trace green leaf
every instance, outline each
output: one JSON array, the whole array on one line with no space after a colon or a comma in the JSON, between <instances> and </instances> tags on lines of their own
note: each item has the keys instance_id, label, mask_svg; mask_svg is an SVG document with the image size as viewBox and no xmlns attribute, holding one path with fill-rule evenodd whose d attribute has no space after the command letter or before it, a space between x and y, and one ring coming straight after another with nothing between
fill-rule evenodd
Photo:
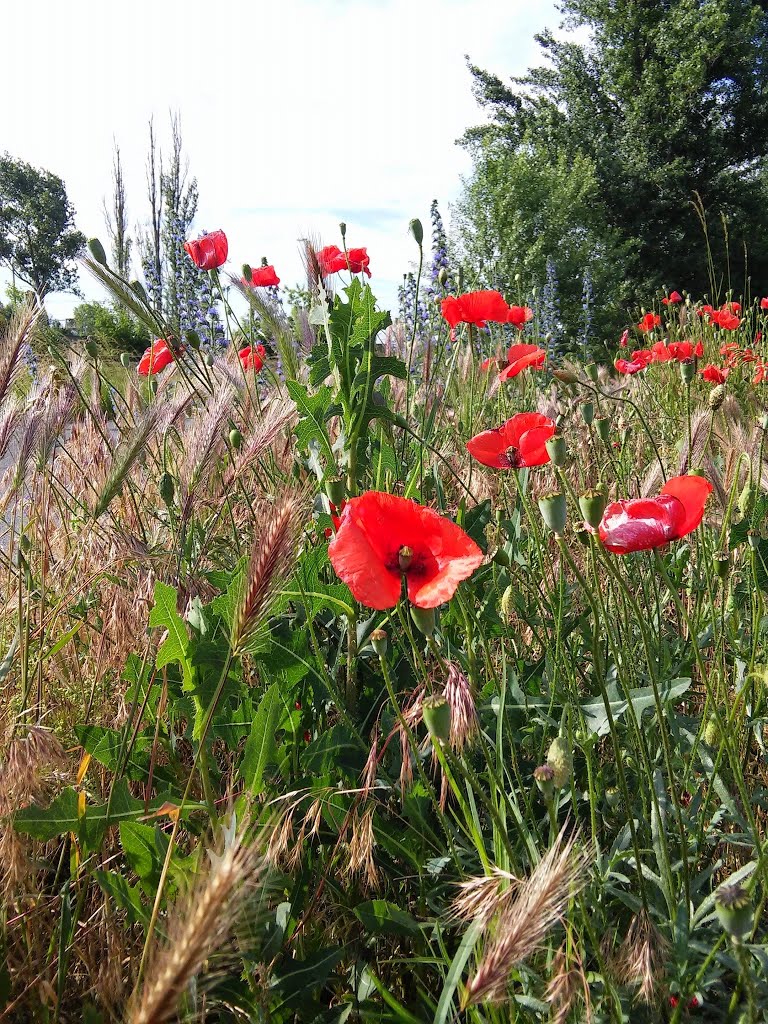
<instances>
[{"instance_id":1,"label":"green leaf","mask_svg":"<svg viewBox=\"0 0 768 1024\"><path fill-rule=\"evenodd\" d=\"M289 1004L308 997L312 990L324 984L333 970L343 957L344 949L340 947L330 947L308 957L301 961L291 961L289 967L274 974L271 980L271 988L281 994L285 1002Z\"/></svg>"},{"instance_id":2,"label":"green leaf","mask_svg":"<svg viewBox=\"0 0 768 1024\"><path fill-rule=\"evenodd\" d=\"M123 734L119 731L98 726L82 726L74 726L75 734L82 747L100 764L115 772L121 767L121 763L124 739ZM148 756L140 756L151 749L153 736L140 734L136 739L129 759L122 769L125 775L132 780L146 779L148 771Z\"/></svg>"},{"instance_id":3,"label":"green leaf","mask_svg":"<svg viewBox=\"0 0 768 1024\"><path fill-rule=\"evenodd\" d=\"M285 386L291 398L295 402L300 419L296 427L296 435L300 447L305 450L309 448L311 440L317 441L329 463L335 463L334 455L325 426L325 421L331 406L332 391L328 386L321 387L314 395L310 395L307 389L297 381L288 381Z\"/></svg>"},{"instance_id":4,"label":"green leaf","mask_svg":"<svg viewBox=\"0 0 768 1024\"><path fill-rule=\"evenodd\" d=\"M366 751L348 727L339 723L323 732L307 746L302 756L302 765L305 771L315 776L323 776L340 772L356 777L362 769L367 755Z\"/></svg>"},{"instance_id":5,"label":"green leaf","mask_svg":"<svg viewBox=\"0 0 768 1024\"><path fill-rule=\"evenodd\" d=\"M186 686L190 684L191 669L187 657L189 638L186 627L177 610L178 595L176 589L159 581L155 582L154 605L150 613L149 626L165 627L169 633L158 650L155 667L160 668L174 661L182 666Z\"/></svg>"},{"instance_id":6,"label":"green leaf","mask_svg":"<svg viewBox=\"0 0 768 1024\"><path fill-rule=\"evenodd\" d=\"M629 694L629 700L619 697L616 684L611 684L607 689L610 709L614 720L620 719L628 709L630 702L638 719L644 711L655 706L654 690L651 686L632 689ZM600 698L581 705L589 729L598 736L606 735L609 731L609 724L604 701ZM666 687L660 687L659 692L662 703L676 700L691 687L691 678L680 678L670 682Z\"/></svg>"},{"instance_id":7,"label":"green leaf","mask_svg":"<svg viewBox=\"0 0 768 1024\"><path fill-rule=\"evenodd\" d=\"M395 905L385 900L375 899L355 907L353 911L355 915L368 932L376 934L405 935L414 935L419 933L420 927L416 919L409 913L400 909Z\"/></svg>"},{"instance_id":8,"label":"green leaf","mask_svg":"<svg viewBox=\"0 0 768 1024\"><path fill-rule=\"evenodd\" d=\"M263 776L265 768L276 759L277 752L276 733L280 723L285 706L277 683L273 683L265 693L258 707L245 748L241 769L241 774L248 789L255 795L259 795L263 789Z\"/></svg>"},{"instance_id":9,"label":"green leaf","mask_svg":"<svg viewBox=\"0 0 768 1024\"><path fill-rule=\"evenodd\" d=\"M141 902L141 894L138 886L130 885L124 877L116 872L97 869L93 872L96 881L107 896L113 902L116 907L125 911L131 923L140 924L144 927L148 925L150 916L148 910Z\"/></svg>"},{"instance_id":10,"label":"green leaf","mask_svg":"<svg viewBox=\"0 0 768 1024\"><path fill-rule=\"evenodd\" d=\"M128 864L145 885L148 891L153 891L159 883L163 864L170 840L157 826L151 826L135 821L123 821L119 827L121 844Z\"/></svg>"}]
</instances>

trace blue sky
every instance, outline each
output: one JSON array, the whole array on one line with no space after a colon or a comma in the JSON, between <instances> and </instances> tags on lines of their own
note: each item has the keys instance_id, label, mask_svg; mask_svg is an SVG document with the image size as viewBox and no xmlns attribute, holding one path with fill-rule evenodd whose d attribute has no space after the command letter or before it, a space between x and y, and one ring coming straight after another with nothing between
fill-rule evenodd
<instances>
[{"instance_id":1,"label":"blue sky","mask_svg":"<svg viewBox=\"0 0 768 1024\"><path fill-rule=\"evenodd\" d=\"M515 0L284 0L280 3L236 0L135 0L130 5L92 0L36 0L35 4L9 4L4 12L4 81L0 104L3 149L63 177L82 232L106 239L102 204L109 199L113 138L121 146L131 224L146 221L145 170L148 119L153 116L161 147L169 145L169 112L178 110L191 173L197 177L200 193L196 228L224 228L230 240L231 270L267 255L286 285L302 279L297 240L307 235L338 244L338 221L347 221L349 246L368 246L374 287L385 306L393 303L397 285L416 256L407 226L411 217L420 217L428 231L430 201L437 197L446 220L471 161L455 142L465 128L483 119L473 98L464 56L504 77L521 72L539 59L533 33L558 24L554 2ZM46 301L51 316L65 317L76 300L57 294ZM82 282L88 297L103 297L91 280Z\"/></svg>"}]
</instances>

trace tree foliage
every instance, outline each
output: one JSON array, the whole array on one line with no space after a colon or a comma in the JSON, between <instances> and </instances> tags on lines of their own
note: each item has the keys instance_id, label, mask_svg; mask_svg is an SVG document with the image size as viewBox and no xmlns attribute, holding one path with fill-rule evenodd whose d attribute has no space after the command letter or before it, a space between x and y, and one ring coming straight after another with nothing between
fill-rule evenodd
<instances>
[{"instance_id":1,"label":"tree foliage","mask_svg":"<svg viewBox=\"0 0 768 1024\"><path fill-rule=\"evenodd\" d=\"M5 154L0 160L0 261L40 296L50 291L77 291L77 272L73 261L85 243L85 237L74 228L74 208L68 200L63 180L49 171L39 169Z\"/></svg>"},{"instance_id":2,"label":"tree foliage","mask_svg":"<svg viewBox=\"0 0 768 1024\"><path fill-rule=\"evenodd\" d=\"M703 292L711 288L742 287L744 270L763 281L768 280L766 181L760 164L768 151L768 13L765 5L743 0L668 0L651 4L638 0L562 0L563 28L588 30L588 41L579 42L579 34L558 39L549 29L536 37L547 63L506 84L496 76L471 65L476 98L492 117L489 124L470 129L463 140L475 156L475 170L466 198L479 191L494 197L494 206L510 204L504 172L526 165L531 183L560 180L569 166L580 181L589 165L594 176L593 212L580 203L560 214L562 235L549 240L556 263L561 242L580 232L595 239L591 263L620 258L612 271L622 280L612 297L619 303L663 287ZM541 245L543 204L523 202L500 225L499 251L510 254L514 247ZM708 270L704 230L695 206L699 196L708 219L714 282ZM475 231L477 203L471 203L467 213ZM727 220L728 254L720 215Z\"/></svg>"}]
</instances>

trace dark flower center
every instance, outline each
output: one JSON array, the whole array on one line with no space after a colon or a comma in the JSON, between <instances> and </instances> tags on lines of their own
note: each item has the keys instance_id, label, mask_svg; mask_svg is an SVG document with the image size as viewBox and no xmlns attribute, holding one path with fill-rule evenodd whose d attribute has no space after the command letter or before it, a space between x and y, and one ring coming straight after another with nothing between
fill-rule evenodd
<instances>
[{"instance_id":1,"label":"dark flower center","mask_svg":"<svg viewBox=\"0 0 768 1024\"><path fill-rule=\"evenodd\" d=\"M504 454L510 468L521 468L523 464L520 456L519 449L513 446L509 446Z\"/></svg>"}]
</instances>

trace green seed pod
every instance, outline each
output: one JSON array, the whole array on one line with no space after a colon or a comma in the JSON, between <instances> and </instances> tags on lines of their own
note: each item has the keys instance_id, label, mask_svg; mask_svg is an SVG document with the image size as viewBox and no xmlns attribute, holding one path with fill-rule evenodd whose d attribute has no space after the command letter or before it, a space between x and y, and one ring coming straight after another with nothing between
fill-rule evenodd
<instances>
[{"instance_id":1,"label":"green seed pod","mask_svg":"<svg viewBox=\"0 0 768 1024\"><path fill-rule=\"evenodd\" d=\"M580 511L586 523L595 530L598 528L607 504L607 496L602 490L590 490L578 498L578 503Z\"/></svg>"},{"instance_id":2,"label":"green seed pod","mask_svg":"<svg viewBox=\"0 0 768 1024\"><path fill-rule=\"evenodd\" d=\"M233 428L229 434L230 443L233 449L239 450L242 445L243 440L241 432L237 428Z\"/></svg>"},{"instance_id":3,"label":"green seed pod","mask_svg":"<svg viewBox=\"0 0 768 1024\"><path fill-rule=\"evenodd\" d=\"M386 655L388 647L388 636L385 630L378 628L373 630L370 636L371 642L375 652L381 659Z\"/></svg>"},{"instance_id":4,"label":"green seed pod","mask_svg":"<svg viewBox=\"0 0 768 1024\"><path fill-rule=\"evenodd\" d=\"M709 392L708 401L709 408L713 411L718 410L722 405L726 395L726 389L725 385L721 384L716 386Z\"/></svg>"},{"instance_id":5,"label":"green seed pod","mask_svg":"<svg viewBox=\"0 0 768 1024\"><path fill-rule=\"evenodd\" d=\"M596 419L595 424L598 435L602 441L607 443L610 438L610 431L611 421L606 417L601 417Z\"/></svg>"},{"instance_id":6,"label":"green seed pod","mask_svg":"<svg viewBox=\"0 0 768 1024\"><path fill-rule=\"evenodd\" d=\"M421 246L423 242L423 227L421 221L417 218L412 218L409 223L409 230L413 236L417 244Z\"/></svg>"},{"instance_id":7,"label":"green seed pod","mask_svg":"<svg viewBox=\"0 0 768 1024\"><path fill-rule=\"evenodd\" d=\"M160 477L158 483L159 493L166 505L171 505L173 501L175 489L174 479L168 472L163 472Z\"/></svg>"},{"instance_id":8,"label":"green seed pod","mask_svg":"<svg viewBox=\"0 0 768 1024\"><path fill-rule=\"evenodd\" d=\"M548 764L544 764L534 769L533 776L537 786L544 800L548 803L553 799L555 790L554 781L554 769Z\"/></svg>"},{"instance_id":9,"label":"green seed pod","mask_svg":"<svg viewBox=\"0 0 768 1024\"><path fill-rule=\"evenodd\" d=\"M564 466L567 460L567 449L564 437L559 434L555 434L546 441L545 446L551 461L555 466L560 467Z\"/></svg>"},{"instance_id":10,"label":"green seed pod","mask_svg":"<svg viewBox=\"0 0 768 1024\"><path fill-rule=\"evenodd\" d=\"M342 239L346 239L347 227L346 223L342 221L339 225L339 228Z\"/></svg>"},{"instance_id":11,"label":"green seed pod","mask_svg":"<svg viewBox=\"0 0 768 1024\"><path fill-rule=\"evenodd\" d=\"M200 349L201 341L197 332L193 330L188 330L185 335L186 340L192 349L196 351Z\"/></svg>"},{"instance_id":12,"label":"green seed pod","mask_svg":"<svg viewBox=\"0 0 768 1024\"><path fill-rule=\"evenodd\" d=\"M591 362L585 366L585 371L590 380L597 383L598 377L598 366L593 362Z\"/></svg>"},{"instance_id":13,"label":"green seed pod","mask_svg":"<svg viewBox=\"0 0 768 1024\"><path fill-rule=\"evenodd\" d=\"M567 516L567 504L565 496L562 492L556 492L541 497L537 502L543 519L547 527L557 536L561 536L565 528Z\"/></svg>"},{"instance_id":14,"label":"green seed pod","mask_svg":"<svg viewBox=\"0 0 768 1024\"><path fill-rule=\"evenodd\" d=\"M95 341L90 339L85 342L85 349L87 353L91 358L95 359L98 354L98 347Z\"/></svg>"},{"instance_id":15,"label":"green seed pod","mask_svg":"<svg viewBox=\"0 0 768 1024\"><path fill-rule=\"evenodd\" d=\"M431 738L441 743L445 743L449 740L451 725L451 707L442 695L433 694L424 699L422 706L423 719Z\"/></svg>"},{"instance_id":16,"label":"green seed pod","mask_svg":"<svg viewBox=\"0 0 768 1024\"><path fill-rule=\"evenodd\" d=\"M690 384L695 377L696 370L695 363L691 360L680 363L680 370L682 381L686 384Z\"/></svg>"},{"instance_id":17,"label":"green seed pod","mask_svg":"<svg viewBox=\"0 0 768 1024\"><path fill-rule=\"evenodd\" d=\"M717 720L714 716L709 718L703 733L704 742L711 748L717 748L721 740L721 732Z\"/></svg>"},{"instance_id":18,"label":"green seed pod","mask_svg":"<svg viewBox=\"0 0 768 1024\"><path fill-rule=\"evenodd\" d=\"M99 239L93 238L88 240L87 247L94 261L105 267L108 267L107 257L103 246Z\"/></svg>"},{"instance_id":19,"label":"green seed pod","mask_svg":"<svg viewBox=\"0 0 768 1024\"><path fill-rule=\"evenodd\" d=\"M592 424L594 417L594 404L590 401L585 401L581 406L581 412L583 420L588 426Z\"/></svg>"},{"instance_id":20,"label":"green seed pod","mask_svg":"<svg viewBox=\"0 0 768 1024\"><path fill-rule=\"evenodd\" d=\"M722 580L726 579L730 570L730 557L729 552L725 551L714 553L713 560L713 565L717 576Z\"/></svg>"},{"instance_id":21,"label":"green seed pod","mask_svg":"<svg viewBox=\"0 0 768 1024\"><path fill-rule=\"evenodd\" d=\"M438 273L438 282L442 288L445 288L448 281L449 273L446 267L442 267Z\"/></svg>"},{"instance_id":22,"label":"green seed pod","mask_svg":"<svg viewBox=\"0 0 768 1024\"><path fill-rule=\"evenodd\" d=\"M214 366L215 360L213 354L209 352L205 354L204 361L206 366L210 368Z\"/></svg>"},{"instance_id":23,"label":"green seed pod","mask_svg":"<svg viewBox=\"0 0 768 1024\"><path fill-rule=\"evenodd\" d=\"M411 615L414 622L420 632L426 636L430 636L434 633L436 626L436 617L434 608L427 609L412 605L411 608Z\"/></svg>"},{"instance_id":24,"label":"green seed pod","mask_svg":"<svg viewBox=\"0 0 768 1024\"><path fill-rule=\"evenodd\" d=\"M605 795L606 803L610 809L615 809L618 807L621 798L619 790L615 787L610 787L606 790Z\"/></svg>"},{"instance_id":25,"label":"green seed pod","mask_svg":"<svg viewBox=\"0 0 768 1024\"><path fill-rule=\"evenodd\" d=\"M721 885L715 895L715 910L721 925L736 944L747 938L751 933L754 921L754 912L748 892L740 883Z\"/></svg>"},{"instance_id":26,"label":"green seed pod","mask_svg":"<svg viewBox=\"0 0 768 1024\"><path fill-rule=\"evenodd\" d=\"M120 356L120 361L122 365L125 369L129 369L131 367L132 359L129 353L123 352Z\"/></svg>"},{"instance_id":27,"label":"green seed pod","mask_svg":"<svg viewBox=\"0 0 768 1024\"><path fill-rule=\"evenodd\" d=\"M563 737L558 736L551 743L547 756L547 763L554 771L553 782L557 789L562 789L571 779L573 771L573 759L572 754Z\"/></svg>"},{"instance_id":28,"label":"green seed pod","mask_svg":"<svg viewBox=\"0 0 768 1024\"><path fill-rule=\"evenodd\" d=\"M336 509L340 509L346 495L346 488L344 478L337 476L329 477L324 480L324 489L330 503L336 507Z\"/></svg>"}]
</instances>

